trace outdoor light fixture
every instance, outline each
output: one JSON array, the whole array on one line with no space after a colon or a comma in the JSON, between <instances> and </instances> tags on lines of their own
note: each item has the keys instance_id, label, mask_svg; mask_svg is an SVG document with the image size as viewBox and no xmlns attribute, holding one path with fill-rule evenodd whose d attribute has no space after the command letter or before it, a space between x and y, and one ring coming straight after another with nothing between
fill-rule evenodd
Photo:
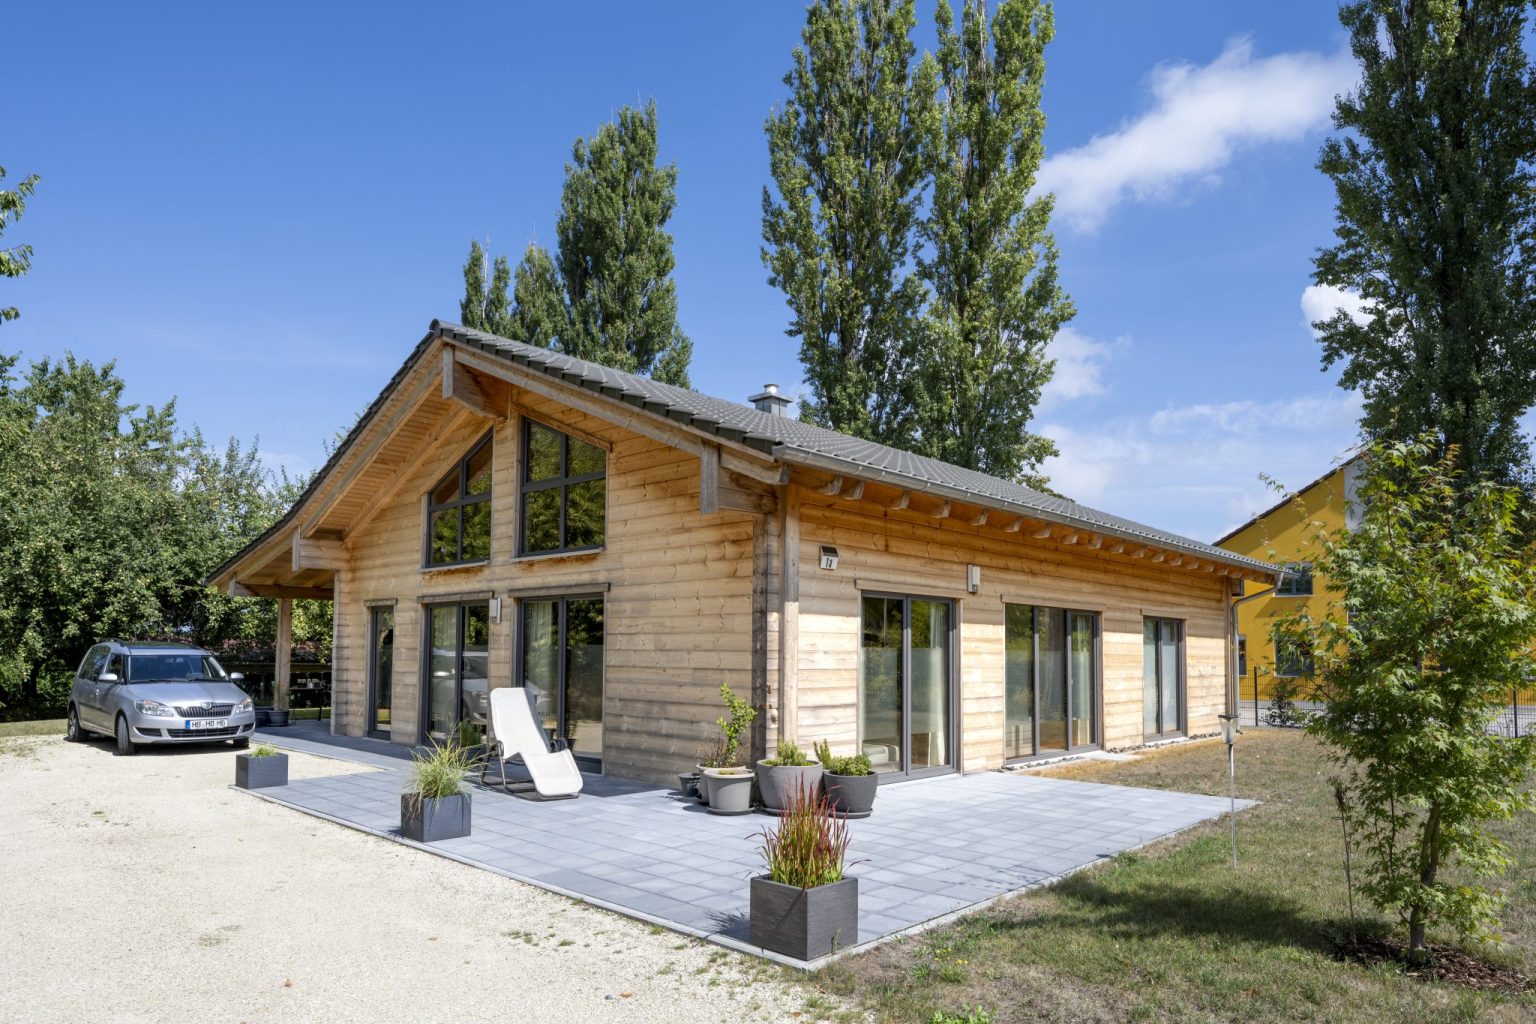
<instances>
[{"instance_id":1,"label":"outdoor light fixture","mask_svg":"<svg viewBox=\"0 0 1536 1024\"><path fill-rule=\"evenodd\" d=\"M488 602L489 618L492 623L500 623L501 619L501 599L492 597Z\"/></svg>"},{"instance_id":2,"label":"outdoor light fixture","mask_svg":"<svg viewBox=\"0 0 1536 1024\"><path fill-rule=\"evenodd\" d=\"M968 564L966 576L967 582L967 592L974 594L979 592L980 586L980 566L976 564Z\"/></svg>"},{"instance_id":3,"label":"outdoor light fixture","mask_svg":"<svg viewBox=\"0 0 1536 1024\"><path fill-rule=\"evenodd\" d=\"M1232 865L1235 871L1238 865L1237 852L1235 808L1235 739L1241 732L1237 716L1233 714L1223 714L1218 716L1220 723L1222 737L1227 746L1229 766L1229 804L1230 808Z\"/></svg>"},{"instance_id":4,"label":"outdoor light fixture","mask_svg":"<svg viewBox=\"0 0 1536 1024\"><path fill-rule=\"evenodd\" d=\"M835 546L827 545L820 546L820 554L819 567L824 570L836 570L838 563L838 553Z\"/></svg>"}]
</instances>

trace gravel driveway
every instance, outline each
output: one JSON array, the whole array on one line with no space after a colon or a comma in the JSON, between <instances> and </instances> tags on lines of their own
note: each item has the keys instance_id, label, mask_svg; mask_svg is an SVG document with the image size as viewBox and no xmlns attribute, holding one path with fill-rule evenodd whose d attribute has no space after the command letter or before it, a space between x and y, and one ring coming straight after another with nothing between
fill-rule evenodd
<instances>
[{"instance_id":1,"label":"gravel driveway","mask_svg":"<svg viewBox=\"0 0 1536 1024\"><path fill-rule=\"evenodd\" d=\"M229 747L180 749L115 759L104 741L74 746L52 738L0 739L0 975L7 984L0 1019L33 1022L99 1020L191 1022L236 1021L607 1021L717 1024L814 1019L831 1011L823 998L806 1008L806 990L784 982L776 968L478 870L302 815L230 790L234 759ZM294 753L291 778L346 774L357 765Z\"/></svg>"}]
</instances>

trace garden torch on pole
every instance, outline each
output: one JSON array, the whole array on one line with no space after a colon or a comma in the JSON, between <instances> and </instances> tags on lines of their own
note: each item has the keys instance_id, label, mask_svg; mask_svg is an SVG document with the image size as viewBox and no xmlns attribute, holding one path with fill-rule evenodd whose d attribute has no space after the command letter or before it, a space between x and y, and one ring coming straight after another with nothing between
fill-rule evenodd
<instances>
[{"instance_id":1,"label":"garden torch on pole","mask_svg":"<svg viewBox=\"0 0 1536 1024\"><path fill-rule=\"evenodd\" d=\"M1219 716L1222 737L1227 746L1229 766L1229 800L1230 808L1232 865L1235 871L1238 866L1237 853L1235 791L1235 740L1240 731L1237 715L1224 714Z\"/></svg>"}]
</instances>

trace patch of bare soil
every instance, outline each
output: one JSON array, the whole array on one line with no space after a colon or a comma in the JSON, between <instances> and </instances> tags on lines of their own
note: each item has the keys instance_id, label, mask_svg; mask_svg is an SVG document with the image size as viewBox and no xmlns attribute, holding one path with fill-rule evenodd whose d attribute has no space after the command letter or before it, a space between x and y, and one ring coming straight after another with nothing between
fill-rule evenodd
<instances>
[{"instance_id":1,"label":"patch of bare soil","mask_svg":"<svg viewBox=\"0 0 1536 1024\"><path fill-rule=\"evenodd\" d=\"M1391 965L1406 977L1457 985L1470 989L1522 993L1531 990L1531 980L1512 968L1491 962L1450 946L1431 945L1429 962L1417 964L1410 961L1406 943L1382 938L1362 937L1351 941L1345 940L1335 945L1334 957L1341 961L1368 967L1383 964Z\"/></svg>"}]
</instances>

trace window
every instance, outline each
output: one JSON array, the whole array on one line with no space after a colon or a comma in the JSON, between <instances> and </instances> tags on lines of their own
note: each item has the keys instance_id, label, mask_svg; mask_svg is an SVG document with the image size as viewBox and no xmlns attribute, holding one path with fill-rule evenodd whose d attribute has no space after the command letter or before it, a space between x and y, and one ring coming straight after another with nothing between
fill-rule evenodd
<instances>
[{"instance_id":1,"label":"window","mask_svg":"<svg viewBox=\"0 0 1536 1024\"><path fill-rule=\"evenodd\" d=\"M487 719L488 702L489 608L484 602L469 604L438 604L427 606L428 651L426 662L428 677L424 691L426 739L440 744L454 739L467 746L479 742Z\"/></svg>"},{"instance_id":2,"label":"window","mask_svg":"<svg viewBox=\"0 0 1536 1024\"><path fill-rule=\"evenodd\" d=\"M1025 605L1005 604L1005 758L1014 759L1064 752L1096 743L1096 649L1097 617L1091 613Z\"/></svg>"},{"instance_id":3,"label":"window","mask_svg":"<svg viewBox=\"0 0 1536 1024\"><path fill-rule=\"evenodd\" d=\"M1312 563L1288 563L1284 568L1284 575L1275 588L1275 595L1291 597L1313 595Z\"/></svg>"},{"instance_id":4,"label":"window","mask_svg":"<svg viewBox=\"0 0 1536 1024\"><path fill-rule=\"evenodd\" d=\"M1239 634L1237 638L1237 674L1240 680L1246 677L1248 672L1248 658L1247 639L1245 634Z\"/></svg>"},{"instance_id":5,"label":"window","mask_svg":"<svg viewBox=\"0 0 1536 1024\"><path fill-rule=\"evenodd\" d=\"M488 434L441 480L428 496L428 533L426 547L426 563L429 567L486 561L490 554L492 471L492 439Z\"/></svg>"},{"instance_id":6,"label":"window","mask_svg":"<svg viewBox=\"0 0 1536 1024\"><path fill-rule=\"evenodd\" d=\"M859 668L858 748L870 758L874 771L887 779L948 771L953 764L954 689L952 685L954 605L945 600L864 593L861 600L862 622Z\"/></svg>"},{"instance_id":7,"label":"window","mask_svg":"<svg viewBox=\"0 0 1536 1024\"><path fill-rule=\"evenodd\" d=\"M389 738L392 719L393 644L395 611L394 607L375 607L370 609L370 633L371 637L369 671L370 676L369 693L370 717L368 725L370 734L382 738Z\"/></svg>"},{"instance_id":8,"label":"window","mask_svg":"<svg viewBox=\"0 0 1536 1024\"><path fill-rule=\"evenodd\" d=\"M112 674L116 676L119 681L126 681L125 674L124 660L121 654L113 654L110 656L103 674Z\"/></svg>"},{"instance_id":9,"label":"window","mask_svg":"<svg viewBox=\"0 0 1536 1024\"><path fill-rule=\"evenodd\" d=\"M1144 738L1152 739L1179 734L1183 728L1184 690L1183 625L1179 620L1147 617L1144 621Z\"/></svg>"},{"instance_id":10,"label":"window","mask_svg":"<svg viewBox=\"0 0 1536 1024\"><path fill-rule=\"evenodd\" d=\"M97 645L89 650L83 659L78 672L80 678L94 681L103 670L108 656L109 648L104 645Z\"/></svg>"},{"instance_id":11,"label":"window","mask_svg":"<svg viewBox=\"0 0 1536 1024\"><path fill-rule=\"evenodd\" d=\"M1314 670L1314 661L1310 651L1305 650L1293 642L1278 640L1275 643L1275 673L1277 677L1287 678L1308 677L1312 675Z\"/></svg>"},{"instance_id":12,"label":"window","mask_svg":"<svg viewBox=\"0 0 1536 1024\"><path fill-rule=\"evenodd\" d=\"M606 452L596 446L531 421L525 421L520 551L524 555L595 549L604 544Z\"/></svg>"},{"instance_id":13,"label":"window","mask_svg":"<svg viewBox=\"0 0 1536 1024\"><path fill-rule=\"evenodd\" d=\"M140 682L167 681L226 680L227 675L216 659L209 655L188 652L179 654L134 654L127 659L127 676L124 681Z\"/></svg>"},{"instance_id":14,"label":"window","mask_svg":"<svg viewBox=\"0 0 1536 1024\"><path fill-rule=\"evenodd\" d=\"M604 642L603 601L599 595L561 598L531 598L520 600L521 615L519 677L533 701L535 712L550 738L559 741L589 768L599 768L603 753Z\"/></svg>"}]
</instances>

